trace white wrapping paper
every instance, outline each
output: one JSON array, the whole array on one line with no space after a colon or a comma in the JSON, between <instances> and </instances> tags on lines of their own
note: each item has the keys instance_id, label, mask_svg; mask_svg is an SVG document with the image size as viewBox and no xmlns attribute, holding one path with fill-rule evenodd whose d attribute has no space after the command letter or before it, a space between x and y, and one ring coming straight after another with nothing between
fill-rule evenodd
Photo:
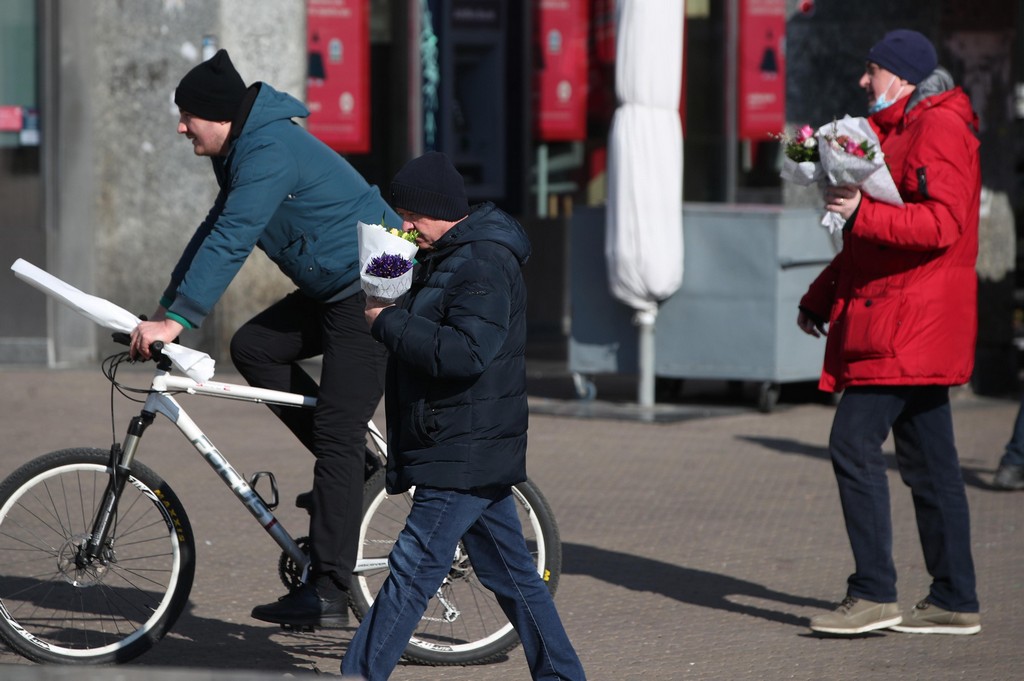
<instances>
[{"instance_id":1,"label":"white wrapping paper","mask_svg":"<svg viewBox=\"0 0 1024 681\"><path fill-rule=\"evenodd\" d=\"M385 279L364 273L371 259L386 254L400 255L413 262L419 248L415 243L393 234L379 224L370 225L359 221L357 227L357 231L362 290L369 296L380 300L393 301L411 288L412 270L394 279Z\"/></svg>"},{"instance_id":2,"label":"white wrapping paper","mask_svg":"<svg viewBox=\"0 0 1024 681\"><path fill-rule=\"evenodd\" d=\"M400 276L392 278L388 278L371 275L365 272L361 273L361 287L368 297L387 302L393 302L406 292L410 290L413 270L411 268Z\"/></svg>"},{"instance_id":3,"label":"white wrapping paper","mask_svg":"<svg viewBox=\"0 0 1024 681\"><path fill-rule=\"evenodd\" d=\"M885 159L877 136L865 118L847 116L842 119L822 126L817 132L822 168L829 184L836 186L857 186L864 193L877 200L896 206L905 205L885 163ZM828 138L834 138L841 135L845 135L858 142L865 140L874 146L875 152L873 159L855 156L837 148L828 142ZM842 229L846 220L836 213L827 210L820 223L834 233Z\"/></svg>"},{"instance_id":4,"label":"white wrapping paper","mask_svg":"<svg viewBox=\"0 0 1024 681\"><path fill-rule=\"evenodd\" d=\"M130 333L141 321L137 316L106 300L83 292L19 257L11 267L16 276L38 289L65 304L101 326L116 331ZM215 361L207 354L173 343L169 343L164 345L163 352L179 370L198 382L205 382L213 377L215 369Z\"/></svg>"},{"instance_id":5,"label":"white wrapping paper","mask_svg":"<svg viewBox=\"0 0 1024 681\"><path fill-rule=\"evenodd\" d=\"M785 156L780 172L780 176L784 179L801 186L807 186L823 182L826 176L821 163L809 161L797 162Z\"/></svg>"}]
</instances>

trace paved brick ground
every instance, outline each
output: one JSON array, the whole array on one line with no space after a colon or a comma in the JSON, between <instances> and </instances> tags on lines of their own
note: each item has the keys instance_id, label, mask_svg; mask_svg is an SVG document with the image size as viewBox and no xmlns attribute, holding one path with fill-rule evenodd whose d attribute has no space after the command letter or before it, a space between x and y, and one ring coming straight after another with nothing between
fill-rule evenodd
<instances>
[{"instance_id":1,"label":"paved brick ground","mask_svg":"<svg viewBox=\"0 0 1024 681\"><path fill-rule=\"evenodd\" d=\"M554 402L537 398L531 424L529 469L556 511L564 543L564 572L556 602L592 680L704 680L945 679L998 680L1022 678L1024 622L1016 599L1024 594L1023 493L997 493L987 485L1012 424L1017 402L957 394L954 405L957 435L973 516L973 539L983 611L983 633L972 637L915 636L884 632L853 639L818 638L805 629L808 617L840 600L851 562L825 446L833 409L822 403L783 403L773 414L759 414L746 403L684 404L675 414L694 417L649 424L630 418L630 409L592 408L590 419L548 415ZM248 618L252 605L276 599L283 592L276 575L278 551L188 446L166 423L158 423L147 435L140 458L163 475L183 499L199 539L197 576L189 607L170 635L150 653L121 668L84 671L31 665L0 646L0 678L15 681L74 678L91 680L280 678L338 674L338 662L352 631L294 635ZM76 444L106 447L110 437L108 385L98 371L6 370L2 370L0 477L32 456ZM184 397L207 432L244 475L266 468L276 472L285 500L308 487L313 461L260 406ZM893 469L895 548L902 603L910 607L927 589L909 496ZM439 669L402 665L393 676L394 681L506 681L529 678L521 653L514 650L506 661L482 667ZM295 508L281 507L279 517L294 534L305 534L305 517ZM119 440L130 411L120 399L116 422Z\"/></svg>"}]
</instances>

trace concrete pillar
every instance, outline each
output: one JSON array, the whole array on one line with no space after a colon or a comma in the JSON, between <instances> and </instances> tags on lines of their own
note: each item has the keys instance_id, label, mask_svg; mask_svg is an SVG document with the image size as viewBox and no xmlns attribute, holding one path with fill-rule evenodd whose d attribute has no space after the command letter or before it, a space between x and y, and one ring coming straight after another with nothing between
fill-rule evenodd
<instances>
[{"instance_id":1,"label":"concrete pillar","mask_svg":"<svg viewBox=\"0 0 1024 681\"><path fill-rule=\"evenodd\" d=\"M304 0L278 0L272 3L254 3L241 0L142 0L126 3L116 0L56 1L58 123L56 134L56 180L49 188L53 194L51 271L84 289L107 298L136 313L150 314L155 308L177 258L216 196L216 184L208 159L193 156L191 146L176 133L177 111L171 96L180 78L202 59L203 36L214 36L218 45L227 49L246 83L261 80L303 99L306 67ZM269 262L246 266L203 329L189 333L183 342L207 350L226 365L227 355L220 327L233 329L267 301L281 296L291 285ZM58 362L80 362L91 354L93 340L102 355L109 345L105 331L90 330L74 319L75 313L59 311L55 334Z\"/></svg>"}]
</instances>

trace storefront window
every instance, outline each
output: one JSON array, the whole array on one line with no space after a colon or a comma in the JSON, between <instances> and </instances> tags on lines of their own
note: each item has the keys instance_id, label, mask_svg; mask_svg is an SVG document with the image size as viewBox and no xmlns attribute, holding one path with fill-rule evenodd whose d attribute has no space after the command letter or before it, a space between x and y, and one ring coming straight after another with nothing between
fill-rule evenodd
<instances>
[{"instance_id":1,"label":"storefront window","mask_svg":"<svg viewBox=\"0 0 1024 681\"><path fill-rule=\"evenodd\" d=\"M43 190L40 169L39 69L37 0L5 0L0 16L0 207L0 253L5 255L5 269L17 258L22 258L45 267L46 241L43 225ZM46 360L46 306L42 294L25 290L24 283L13 277L6 277L0 283L0 363L32 363Z\"/></svg>"},{"instance_id":2,"label":"storefront window","mask_svg":"<svg viewBox=\"0 0 1024 681\"><path fill-rule=\"evenodd\" d=\"M36 0L7 0L0 15L0 147L38 146L39 141L36 65L37 59Z\"/></svg>"}]
</instances>

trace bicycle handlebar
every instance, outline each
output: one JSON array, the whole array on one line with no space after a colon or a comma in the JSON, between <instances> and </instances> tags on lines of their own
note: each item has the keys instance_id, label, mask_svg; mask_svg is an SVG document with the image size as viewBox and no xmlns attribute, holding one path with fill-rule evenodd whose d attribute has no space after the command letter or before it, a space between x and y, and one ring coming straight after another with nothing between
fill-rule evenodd
<instances>
[{"instance_id":1,"label":"bicycle handlebar","mask_svg":"<svg viewBox=\"0 0 1024 681\"><path fill-rule=\"evenodd\" d=\"M115 332L111 334L114 342L130 347L131 342L131 338L130 334L123 332ZM150 349L151 357L155 359L162 356L162 350L165 342L158 340L150 344Z\"/></svg>"}]
</instances>

